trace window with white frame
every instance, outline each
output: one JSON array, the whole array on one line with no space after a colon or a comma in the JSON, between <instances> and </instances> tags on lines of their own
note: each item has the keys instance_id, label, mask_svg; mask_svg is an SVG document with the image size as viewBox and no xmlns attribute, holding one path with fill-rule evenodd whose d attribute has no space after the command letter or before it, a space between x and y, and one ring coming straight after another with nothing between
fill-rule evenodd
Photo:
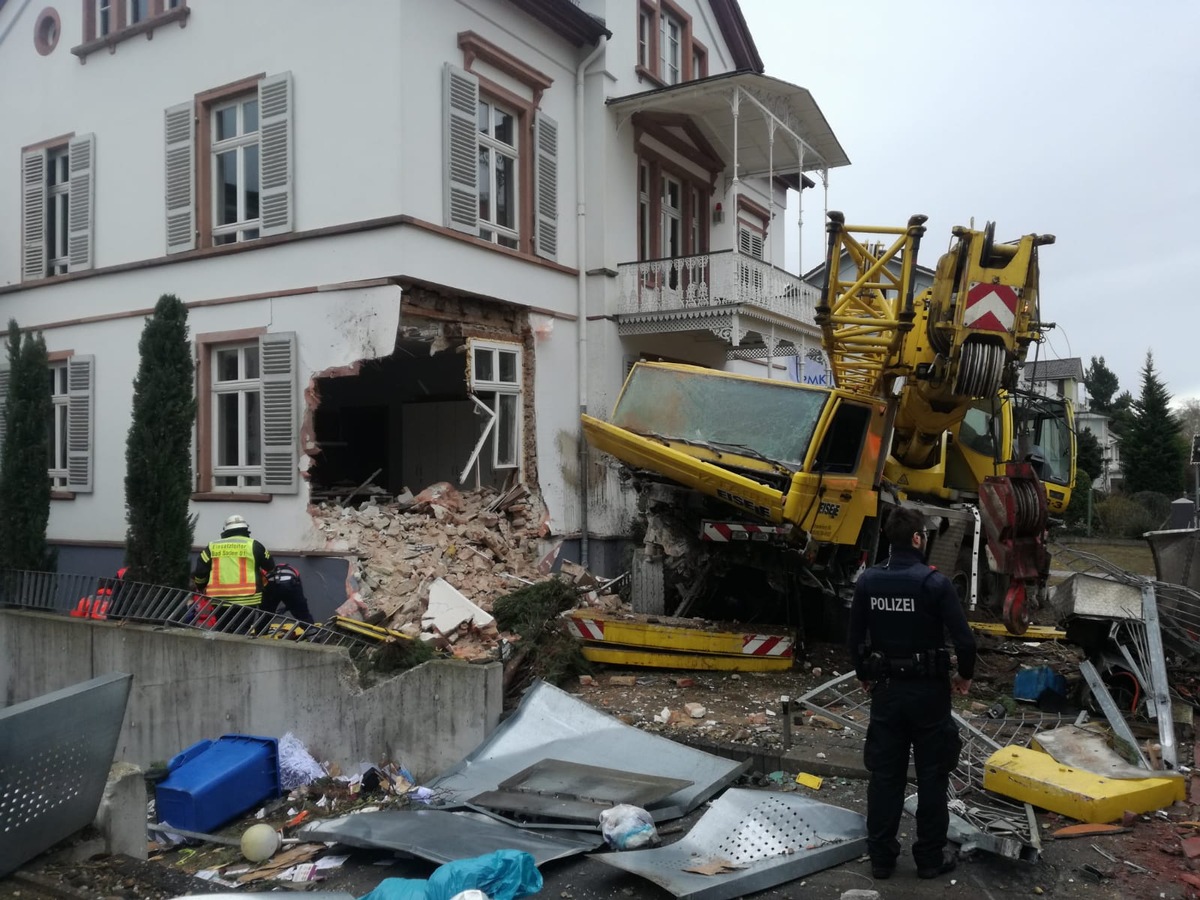
<instances>
[{"instance_id":1,"label":"window with white frame","mask_svg":"<svg viewBox=\"0 0 1200 900\"><path fill-rule=\"evenodd\" d=\"M213 194L212 243L218 245L252 240L260 237L260 144L258 95L251 95L217 106L211 112L212 143L211 149Z\"/></svg>"},{"instance_id":2,"label":"window with white frame","mask_svg":"<svg viewBox=\"0 0 1200 900\"><path fill-rule=\"evenodd\" d=\"M68 367L67 361L51 363L49 369L50 389L52 404L48 426L48 472L52 489L64 489L68 487L69 476L68 457L69 398Z\"/></svg>"},{"instance_id":3,"label":"window with white frame","mask_svg":"<svg viewBox=\"0 0 1200 900\"><path fill-rule=\"evenodd\" d=\"M518 221L518 158L517 115L482 96L478 105L478 165L480 237L512 249L519 248Z\"/></svg>"},{"instance_id":4,"label":"window with white frame","mask_svg":"<svg viewBox=\"0 0 1200 900\"><path fill-rule=\"evenodd\" d=\"M260 368L260 347L258 341L244 344L217 346L211 350L212 391L212 474L214 487L220 489L261 489L263 480L261 414L262 378Z\"/></svg>"},{"instance_id":5,"label":"window with white frame","mask_svg":"<svg viewBox=\"0 0 1200 900\"><path fill-rule=\"evenodd\" d=\"M683 255L683 184L679 179L665 174L662 179L662 201L661 205L662 217L662 256L676 258Z\"/></svg>"},{"instance_id":6,"label":"window with white frame","mask_svg":"<svg viewBox=\"0 0 1200 900\"><path fill-rule=\"evenodd\" d=\"M58 275L67 273L69 268L70 164L69 147L64 145L47 151L46 162L46 231L47 275Z\"/></svg>"},{"instance_id":7,"label":"window with white frame","mask_svg":"<svg viewBox=\"0 0 1200 900\"><path fill-rule=\"evenodd\" d=\"M48 366L48 379L45 383L51 402L46 421L47 450L46 463L51 489L56 492L66 491L68 495L56 494L56 499L68 499L69 495L92 492L93 487L94 410L95 406L94 376L95 359L92 355L65 354L56 352ZM4 444L7 396L12 372L6 359L0 361L0 452Z\"/></svg>"},{"instance_id":8,"label":"window with white frame","mask_svg":"<svg viewBox=\"0 0 1200 900\"><path fill-rule=\"evenodd\" d=\"M682 67L682 45L684 30L684 24L669 13L664 12L660 14L660 66L659 77L668 85L680 84Z\"/></svg>"},{"instance_id":9,"label":"window with white frame","mask_svg":"<svg viewBox=\"0 0 1200 900\"><path fill-rule=\"evenodd\" d=\"M115 17L113 7L113 0L95 0L96 7L95 11L96 15L95 21L96 25L96 36L101 37L106 36L114 30L115 22Z\"/></svg>"},{"instance_id":10,"label":"window with white frame","mask_svg":"<svg viewBox=\"0 0 1200 900\"><path fill-rule=\"evenodd\" d=\"M471 340L470 390L479 404L491 413L490 426L485 426L484 436L492 447L493 468L514 468L519 465L522 434L521 393L522 351L519 345Z\"/></svg>"},{"instance_id":11,"label":"window with white frame","mask_svg":"<svg viewBox=\"0 0 1200 900\"><path fill-rule=\"evenodd\" d=\"M150 13L150 0L125 0L126 4L126 16L125 21L127 26L136 24L143 21L149 17Z\"/></svg>"},{"instance_id":12,"label":"window with white frame","mask_svg":"<svg viewBox=\"0 0 1200 900\"><path fill-rule=\"evenodd\" d=\"M651 235L652 237L650 182L651 177L649 164L644 161L639 161L639 218L638 222L639 232L639 260L647 260L651 258Z\"/></svg>"},{"instance_id":13,"label":"window with white frame","mask_svg":"<svg viewBox=\"0 0 1200 900\"><path fill-rule=\"evenodd\" d=\"M653 48L652 41L654 13L653 9L639 8L638 37L638 65L648 69L651 65Z\"/></svg>"}]
</instances>

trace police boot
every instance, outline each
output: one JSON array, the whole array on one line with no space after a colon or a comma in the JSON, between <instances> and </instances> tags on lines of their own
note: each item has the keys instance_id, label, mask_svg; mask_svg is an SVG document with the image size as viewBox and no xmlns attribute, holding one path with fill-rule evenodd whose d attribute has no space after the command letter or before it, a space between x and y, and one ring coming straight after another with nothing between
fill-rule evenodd
<instances>
[{"instance_id":1,"label":"police boot","mask_svg":"<svg viewBox=\"0 0 1200 900\"><path fill-rule=\"evenodd\" d=\"M944 853L943 861L940 864L931 866L918 866L917 871L918 877L922 879L931 879L950 872L956 868L957 862L957 851L947 849Z\"/></svg>"}]
</instances>

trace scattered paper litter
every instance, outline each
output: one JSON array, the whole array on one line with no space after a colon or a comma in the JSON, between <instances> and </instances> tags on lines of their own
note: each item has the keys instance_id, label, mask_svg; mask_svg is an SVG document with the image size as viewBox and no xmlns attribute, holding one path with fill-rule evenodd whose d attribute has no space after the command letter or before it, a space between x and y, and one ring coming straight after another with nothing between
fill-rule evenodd
<instances>
[{"instance_id":1,"label":"scattered paper litter","mask_svg":"<svg viewBox=\"0 0 1200 900\"><path fill-rule=\"evenodd\" d=\"M291 732L286 732L278 743L278 756L282 790L287 792L326 776L326 771L308 751L304 744Z\"/></svg>"}]
</instances>

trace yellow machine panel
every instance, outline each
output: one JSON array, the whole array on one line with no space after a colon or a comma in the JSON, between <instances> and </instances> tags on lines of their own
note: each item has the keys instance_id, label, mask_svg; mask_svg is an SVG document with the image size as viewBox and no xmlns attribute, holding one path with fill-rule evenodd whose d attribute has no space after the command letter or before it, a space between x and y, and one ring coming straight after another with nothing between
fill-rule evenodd
<instances>
[{"instance_id":1,"label":"yellow machine panel","mask_svg":"<svg viewBox=\"0 0 1200 900\"><path fill-rule=\"evenodd\" d=\"M985 763L983 787L987 790L1089 823L1103 823L1119 820L1125 811L1144 813L1163 808L1186 799L1186 780L1177 775L1136 779L1116 779L1095 774L1061 764L1048 754L1016 746L1009 746L996 751Z\"/></svg>"}]
</instances>

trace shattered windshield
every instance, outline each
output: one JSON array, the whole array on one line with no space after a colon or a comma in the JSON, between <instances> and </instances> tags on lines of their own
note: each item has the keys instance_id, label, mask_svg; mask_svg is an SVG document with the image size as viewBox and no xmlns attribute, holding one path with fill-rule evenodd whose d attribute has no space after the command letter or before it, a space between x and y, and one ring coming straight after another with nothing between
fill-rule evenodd
<instances>
[{"instance_id":1,"label":"shattered windshield","mask_svg":"<svg viewBox=\"0 0 1200 900\"><path fill-rule=\"evenodd\" d=\"M612 424L638 434L672 439L767 459L797 468L802 464L828 393L788 382L769 383L728 376L719 372L684 370L638 365L634 369L612 417Z\"/></svg>"}]
</instances>

